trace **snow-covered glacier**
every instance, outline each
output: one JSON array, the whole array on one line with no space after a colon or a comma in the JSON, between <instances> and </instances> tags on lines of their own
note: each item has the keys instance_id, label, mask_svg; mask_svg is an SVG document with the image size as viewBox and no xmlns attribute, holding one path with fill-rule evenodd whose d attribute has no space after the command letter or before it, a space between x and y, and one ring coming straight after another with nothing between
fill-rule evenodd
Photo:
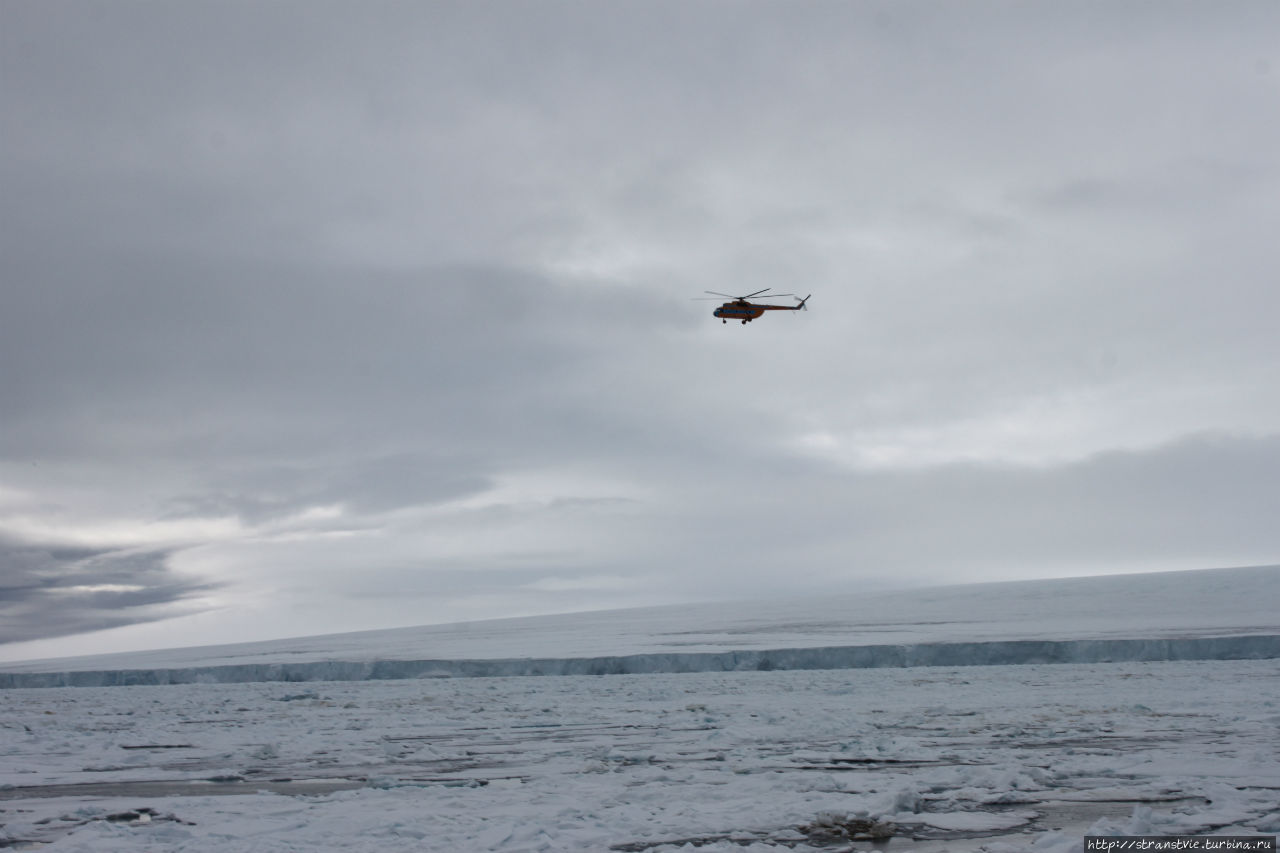
<instances>
[{"instance_id":1,"label":"snow-covered glacier","mask_svg":"<svg viewBox=\"0 0 1280 853\"><path fill-rule=\"evenodd\" d=\"M633 674L939 666L1259 659L1280 658L1280 566L982 584L788 601L703 604L429 626L223 646L0 664L0 687L110 686L277 681L339 681L417 678Z\"/></svg>"}]
</instances>

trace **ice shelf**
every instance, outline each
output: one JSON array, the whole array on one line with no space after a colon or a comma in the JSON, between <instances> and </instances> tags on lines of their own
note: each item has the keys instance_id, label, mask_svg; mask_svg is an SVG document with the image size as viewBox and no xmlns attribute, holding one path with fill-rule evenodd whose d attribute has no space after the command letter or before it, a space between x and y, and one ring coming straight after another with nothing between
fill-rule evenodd
<instances>
[{"instance_id":1,"label":"ice shelf","mask_svg":"<svg viewBox=\"0 0 1280 853\"><path fill-rule=\"evenodd\" d=\"M592 657L447 660L319 661L173 668L0 673L0 688L57 687L88 687L209 683L349 681L428 678L591 675L905 667L1209 660L1240 660L1280 658L1280 635L1227 636L1223 637L999 641L746 650L711 653L666 653Z\"/></svg>"}]
</instances>

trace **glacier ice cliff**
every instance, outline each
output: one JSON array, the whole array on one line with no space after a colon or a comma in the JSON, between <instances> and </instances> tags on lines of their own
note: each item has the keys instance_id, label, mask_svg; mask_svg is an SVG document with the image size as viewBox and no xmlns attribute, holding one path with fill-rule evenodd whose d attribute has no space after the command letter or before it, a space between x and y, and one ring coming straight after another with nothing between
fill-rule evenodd
<instances>
[{"instance_id":1,"label":"glacier ice cliff","mask_svg":"<svg viewBox=\"0 0 1280 853\"><path fill-rule=\"evenodd\" d=\"M1030 640L841 646L712 652L656 653L591 657L421 660L320 661L223 665L170 668L0 673L0 688L85 687L206 683L344 681L453 677L477 677L634 674L901 667L1007 665L1066 663L1267 659L1280 658L1280 635L1121 639Z\"/></svg>"}]
</instances>

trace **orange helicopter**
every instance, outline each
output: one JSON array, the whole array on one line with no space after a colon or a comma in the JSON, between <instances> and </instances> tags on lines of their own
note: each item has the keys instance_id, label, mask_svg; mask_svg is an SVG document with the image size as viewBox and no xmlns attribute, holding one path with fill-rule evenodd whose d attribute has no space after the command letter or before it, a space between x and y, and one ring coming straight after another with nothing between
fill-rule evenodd
<instances>
[{"instance_id":1,"label":"orange helicopter","mask_svg":"<svg viewBox=\"0 0 1280 853\"><path fill-rule=\"evenodd\" d=\"M788 311L807 310L806 303L812 294L798 300L798 304L793 306L758 304L748 301L754 298L780 298L795 295L791 294L773 294L761 296L770 288L766 288L744 296L734 296L712 291L703 291L714 296L731 299L713 311L713 315L722 319L722 323L726 323L729 318L738 319L744 325L761 316L767 311L787 310Z\"/></svg>"}]
</instances>

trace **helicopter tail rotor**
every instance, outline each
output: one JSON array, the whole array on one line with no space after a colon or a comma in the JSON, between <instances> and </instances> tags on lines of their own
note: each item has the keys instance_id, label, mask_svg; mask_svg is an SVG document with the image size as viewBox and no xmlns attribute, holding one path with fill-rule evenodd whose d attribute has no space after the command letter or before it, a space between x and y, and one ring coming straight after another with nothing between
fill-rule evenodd
<instances>
[{"instance_id":1,"label":"helicopter tail rotor","mask_svg":"<svg viewBox=\"0 0 1280 853\"><path fill-rule=\"evenodd\" d=\"M806 304L812 293L801 299L796 307L797 310L807 310L807 306Z\"/></svg>"}]
</instances>

